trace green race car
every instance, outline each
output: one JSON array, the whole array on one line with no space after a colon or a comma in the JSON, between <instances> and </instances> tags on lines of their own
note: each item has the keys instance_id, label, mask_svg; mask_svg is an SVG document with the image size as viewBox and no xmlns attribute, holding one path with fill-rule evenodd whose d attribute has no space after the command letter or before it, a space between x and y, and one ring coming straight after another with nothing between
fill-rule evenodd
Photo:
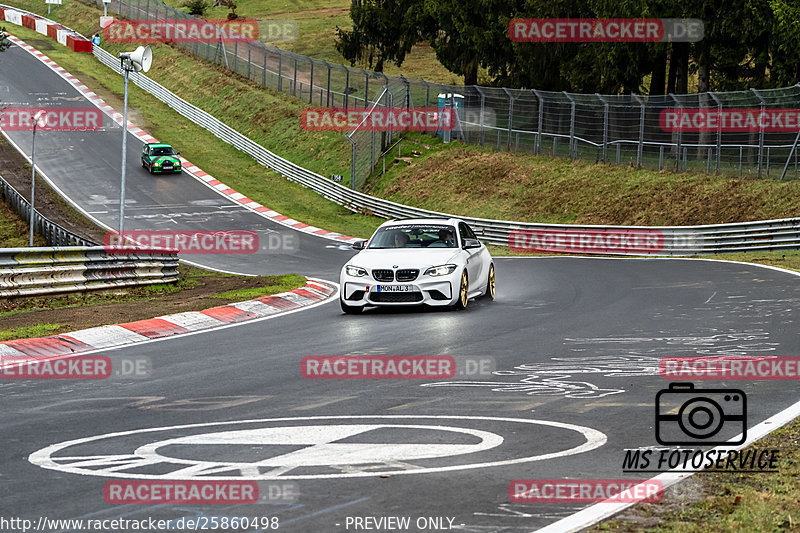
<instances>
[{"instance_id":1,"label":"green race car","mask_svg":"<svg viewBox=\"0 0 800 533\"><path fill-rule=\"evenodd\" d=\"M151 174L156 173L181 173L181 163L178 155L170 145L165 143L150 143L144 145L142 150L141 161L142 167L147 169Z\"/></svg>"}]
</instances>

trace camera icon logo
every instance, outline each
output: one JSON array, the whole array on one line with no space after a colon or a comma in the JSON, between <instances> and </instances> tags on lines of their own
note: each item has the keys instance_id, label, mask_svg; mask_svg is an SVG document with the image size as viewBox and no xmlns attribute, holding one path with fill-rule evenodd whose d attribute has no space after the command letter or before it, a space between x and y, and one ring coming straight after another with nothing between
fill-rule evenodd
<instances>
[{"instance_id":1,"label":"camera icon logo","mask_svg":"<svg viewBox=\"0 0 800 533\"><path fill-rule=\"evenodd\" d=\"M655 401L655 430L657 443L664 445L682 445L719 444L736 445L744 443L747 435L746 412L747 404L745 392L738 389L695 389L692 383L671 383L668 388L658 391ZM729 440L739 434L735 441Z\"/></svg>"}]
</instances>

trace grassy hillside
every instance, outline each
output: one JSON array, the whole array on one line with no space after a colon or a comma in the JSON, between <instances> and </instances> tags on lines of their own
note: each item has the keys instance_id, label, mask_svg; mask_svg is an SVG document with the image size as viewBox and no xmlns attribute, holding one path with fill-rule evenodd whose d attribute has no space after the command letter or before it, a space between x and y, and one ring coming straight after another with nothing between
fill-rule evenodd
<instances>
[{"instance_id":1,"label":"grassy hillside","mask_svg":"<svg viewBox=\"0 0 800 533\"><path fill-rule=\"evenodd\" d=\"M316 58L340 64L350 64L335 50L336 28L352 29L352 22L349 16L350 0L237 0L237 14L241 17L258 19L289 20L297 22L299 37L296 41L276 43L280 48ZM435 52L425 43L421 43L414 47L400 68L391 64L385 65L385 74L402 74L407 77L423 78L429 81L448 84L463 84L463 77L450 72L437 60ZM228 12L227 7L209 7L205 17L211 19L225 19ZM180 9L185 0L168 0L164 3ZM368 68L367 64L358 64L357 67Z\"/></svg>"},{"instance_id":2,"label":"grassy hillside","mask_svg":"<svg viewBox=\"0 0 800 533\"><path fill-rule=\"evenodd\" d=\"M388 173L373 183L372 193L400 202L456 214L540 222L661 225L714 223L796 216L800 211L800 182L741 179L689 173L677 174L508 153L454 143L445 145L436 137L414 134L401 143L402 159L394 162L395 152L387 159ZM269 91L165 44L154 47L155 64L149 75L195 105L201 107L283 157L325 175L349 173L349 145L339 132L305 132L299 128L299 115L305 104L290 96ZM355 236L368 236L381 220L354 215L264 168L204 130L183 119L155 99L132 86L131 97L132 119L161 139L175 144L187 158L249 197L298 220ZM121 108L122 80L89 55L77 54L29 30L13 26L13 32L37 46L95 90L114 107ZM86 33L93 33L100 10L72 0L52 12L55 19ZM32 0L14 0L14 4L34 11L42 7ZM123 48L106 45L113 53Z\"/></svg>"},{"instance_id":3,"label":"grassy hillside","mask_svg":"<svg viewBox=\"0 0 800 533\"><path fill-rule=\"evenodd\" d=\"M417 135L402 144L402 151L408 155L413 150L420 152L419 157L409 157L395 163L374 186L372 193L394 201L457 214L488 218L553 223L643 225L687 225L745 221L800 216L800 181L762 180L689 173L679 174L537 156L507 153L458 143L444 145L428 136Z\"/></svg>"}]
</instances>

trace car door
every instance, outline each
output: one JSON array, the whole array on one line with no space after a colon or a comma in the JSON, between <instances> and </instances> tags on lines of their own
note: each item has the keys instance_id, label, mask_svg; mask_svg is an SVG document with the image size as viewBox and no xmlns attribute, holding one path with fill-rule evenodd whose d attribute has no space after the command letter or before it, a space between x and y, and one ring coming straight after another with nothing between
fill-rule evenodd
<instances>
[{"instance_id":1,"label":"car door","mask_svg":"<svg viewBox=\"0 0 800 533\"><path fill-rule=\"evenodd\" d=\"M144 145L142 151L142 155L141 157L142 161L142 165L148 168L149 168L150 164L149 157L149 147L148 145Z\"/></svg>"},{"instance_id":2,"label":"car door","mask_svg":"<svg viewBox=\"0 0 800 533\"><path fill-rule=\"evenodd\" d=\"M466 262L470 288L470 291L474 290L481 286L482 281L481 250L485 247L469 249L463 249L465 239L473 239L477 237L464 222L459 222L459 235L463 253L466 254Z\"/></svg>"}]
</instances>

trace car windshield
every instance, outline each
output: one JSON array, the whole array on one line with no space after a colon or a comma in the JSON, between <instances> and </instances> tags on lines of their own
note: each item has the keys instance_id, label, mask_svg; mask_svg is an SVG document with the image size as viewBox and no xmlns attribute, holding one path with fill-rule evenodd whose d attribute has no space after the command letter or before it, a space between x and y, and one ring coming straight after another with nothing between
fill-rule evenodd
<instances>
[{"instance_id":1,"label":"car windshield","mask_svg":"<svg viewBox=\"0 0 800 533\"><path fill-rule=\"evenodd\" d=\"M159 156L174 155L175 153L172 147L153 147L151 150L151 156Z\"/></svg>"},{"instance_id":2,"label":"car windshield","mask_svg":"<svg viewBox=\"0 0 800 533\"><path fill-rule=\"evenodd\" d=\"M393 225L379 229L370 241L368 248L373 249L416 248L457 248L455 227L446 225L407 224L409 225Z\"/></svg>"}]
</instances>

